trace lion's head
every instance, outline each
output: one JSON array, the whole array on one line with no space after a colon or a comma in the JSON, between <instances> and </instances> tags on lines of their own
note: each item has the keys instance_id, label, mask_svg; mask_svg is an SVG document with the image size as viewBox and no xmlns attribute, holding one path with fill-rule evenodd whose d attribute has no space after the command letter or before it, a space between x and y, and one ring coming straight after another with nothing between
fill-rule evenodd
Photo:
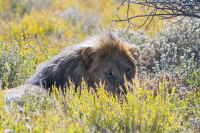
<instances>
[{"instance_id":1,"label":"lion's head","mask_svg":"<svg viewBox=\"0 0 200 133\"><path fill-rule=\"evenodd\" d=\"M125 42L121 41L115 34L109 31L103 31L100 35L92 37L78 44L68 47L66 50L55 56L51 59L41 64L34 74L28 79L27 84L41 85L47 88L51 88L54 84L58 87L64 88L66 84L69 84L69 77L74 82L75 86L75 91L77 91L77 87L81 85L82 77L83 77L89 87L95 87L94 84L99 83L100 79L105 85L105 89L110 92L114 93L118 93L122 90L118 89L121 87L126 94L126 90L124 78L125 76L127 83L130 88L132 87L132 79L134 79L137 71L136 64L136 60L139 58L140 54L139 50L134 46Z\"/></svg>"},{"instance_id":2,"label":"lion's head","mask_svg":"<svg viewBox=\"0 0 200 133\"><path fill-rule=\"evenodd\" d=\"M120 41L118 37L114 34L110 32L107 32L96 38L98 43L98 45L90 46L86 47L82 52L82 56L86 66L87 72L87 79L88 83L93 87L94 83L99 83L100 78L105 84L105 89L110 92L117 93L121 92L120 86L126 94L126 88L124 84L126 79L127 84L131 89L132 87L132 79L136 77L135 76L137 71L136 64L135 64L140 55L139 50L135 47L134 46L124 42Z\"/></svg>"}]
</instances>

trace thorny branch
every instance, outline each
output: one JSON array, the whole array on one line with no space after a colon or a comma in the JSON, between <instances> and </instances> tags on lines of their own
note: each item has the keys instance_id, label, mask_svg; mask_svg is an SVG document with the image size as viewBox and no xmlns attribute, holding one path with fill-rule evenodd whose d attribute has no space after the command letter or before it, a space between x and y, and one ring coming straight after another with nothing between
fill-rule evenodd
<instances>
[{"instance_id":1,"label":"thorny branch","mask_svg":"<svg viewBox=\"0 0 200 133\"><path fill-rule=\"evenodd\" d=\"M127 1L128 5L127 14L127 18L125 19L121 19L118 15L118 20L111 20L115 22L120 22L124 21L128 22L129 28L131 24L132 25L137 27L141 27L147 24L146 28L145 29L149 26L152 21L154 17L158 17L161 19L167 19L174 18L180 16L198 18L200 18L200 0L122 0L121 4L120 5L117 9L116 11L118 11ZM130 4L138 4L148 8L149 13L148 14L138 15L130 17L128 14L129 14ZM131 20L139 17L146 17L146 19L142 24L137 26L132 23Z\"/></svg>"}]
</instances>

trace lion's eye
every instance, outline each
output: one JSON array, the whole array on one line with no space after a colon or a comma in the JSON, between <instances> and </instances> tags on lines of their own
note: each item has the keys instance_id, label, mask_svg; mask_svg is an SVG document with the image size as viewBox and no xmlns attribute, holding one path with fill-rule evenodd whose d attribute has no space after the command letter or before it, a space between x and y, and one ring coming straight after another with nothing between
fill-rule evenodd
<instances>
[{"instance_id":1,"label":"lion's eye","mask_svg":"<svg viewBox=\"0 0 200 133\"><path fill-rule=\"evenodd\" d=\"M127 68L126 73L127 74L129 74L130 70L130 68Z\"/></svg>"},{"instance_id":2,"label":"lion's eye","mask_svg":"<svg viewBox=\"0 0 200 133\"><path fill-rule=\"evenodd\" d=\"M112 72L110 71L109 71L105 73L107 74L105 75L112 76Z\"/></svg>"}]
</instances>

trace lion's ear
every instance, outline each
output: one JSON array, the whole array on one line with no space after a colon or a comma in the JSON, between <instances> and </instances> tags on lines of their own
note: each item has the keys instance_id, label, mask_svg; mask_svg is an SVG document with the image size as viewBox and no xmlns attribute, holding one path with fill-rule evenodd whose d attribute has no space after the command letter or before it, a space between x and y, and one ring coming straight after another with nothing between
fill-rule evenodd
<instances>
[{"instance_id":1,"label":"lion's ear","mask_svg":"<svg viewBox=\"0 0 200 133\"><path fill-rule=\"evenodd\" d=\"M81 54L86 66L89 67L92 62L92 48L90 47L86 47L82 52L82 54Z\"/></svg>"},{"instance_id":2,"label":"lion's ear","mask_svg":"<svg viewBox=\"0 0 200 133\"><path fill-rule=\"evenodd\" d=\"M140 58L140 53L139 49L133 46L132 45L129 49L129 51L135 60L138 60L139 56Z\"/></svg>"}]
</instances>

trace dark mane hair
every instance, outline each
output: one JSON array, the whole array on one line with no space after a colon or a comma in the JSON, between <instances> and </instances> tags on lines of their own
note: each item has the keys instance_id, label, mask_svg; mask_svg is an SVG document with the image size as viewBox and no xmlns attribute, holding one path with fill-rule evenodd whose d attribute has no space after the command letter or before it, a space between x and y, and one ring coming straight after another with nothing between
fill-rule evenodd
<instances>
[{"instance_id":1,"label":"dark mane hair","mask_svg":"<svg viewBox=\"0 0 200 133\"><path fill-rule=\"evenodd\" d=\"M121 41L115 34L109 31L104 31L99 34L88 39L80 43L67 47L67 49L57 55L46 61L41 64L36 71L28 80L26 84L42 85L43 87L51 90L52 86L55 85L58 87L64 88L66 84L69 84L69 77L74 82L75 86L75 91L77 91L77 87L81 85L82 78L86 79L88 78L88 74L95 70L95 69L103 59L109 56L112 56L113 58L117 58L120 53L124 54L130 61L135 66L135 62L139 56L139 51L137 48L133 47L129 44ZM92 64L90 63L93 62L92 69L88 69L88 64ZM134 54L131 54L130 51L134 51Z\"/></svg>"}]
</instances>

